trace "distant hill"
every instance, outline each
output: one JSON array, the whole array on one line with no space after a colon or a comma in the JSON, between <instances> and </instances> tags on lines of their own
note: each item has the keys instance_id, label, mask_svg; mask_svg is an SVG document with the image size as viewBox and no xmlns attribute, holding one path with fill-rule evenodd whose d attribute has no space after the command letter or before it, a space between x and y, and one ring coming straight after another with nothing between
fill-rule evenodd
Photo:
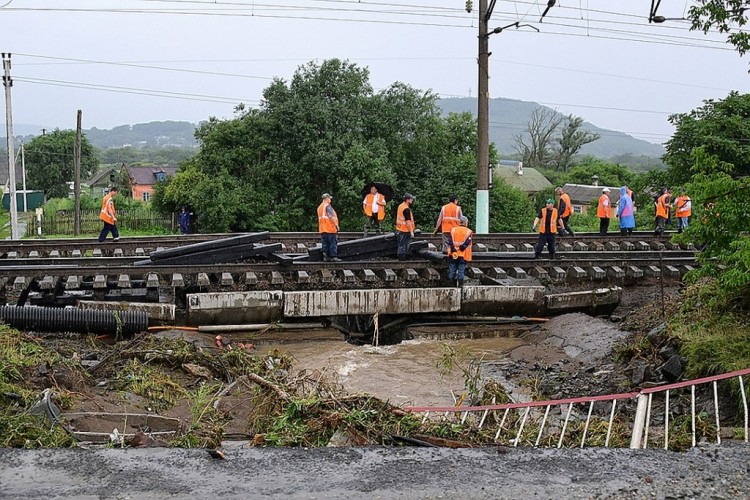
<instances>
[{"instance_id":1,"label":"distant hill","mask_svg":"<svg viewBox=\"0 0 750 500\"><path fill-rule=\"evenodd\" d=\"M538 108L552 109L537 103L503 98L497 98L489 100L489 140L494 143L500 153L507 156L515 153L514 144L514 137L525 129L534 111ZM661 145L638 139L621 132L600 128L588 122L584 122L583 128L589 131L599 133L601 137L597 140L584 146L580 153L603 158L612 158L622 156L645 156L657 158L664 154L665 150ZM454 113L470 112L476 117L477 111L477 103L475 98L448 98L438 100L438 104L445 114Z\"/></svg>"},{"instance_id":2,"label":"distant hill","mask_svg":"<svg viewBox=\"0 0 750 500\"><path fill-rule=\"evenodd\" d=\"M174 121L162 121L131 125L122 125L109 130L103 130L95 128L83 131L92 145L101 148L117 148L121 147L148 148L176 147L181 148L193 148L199 146L194 136L196 125L190 122Z\"/></svg>"}]
</instances>

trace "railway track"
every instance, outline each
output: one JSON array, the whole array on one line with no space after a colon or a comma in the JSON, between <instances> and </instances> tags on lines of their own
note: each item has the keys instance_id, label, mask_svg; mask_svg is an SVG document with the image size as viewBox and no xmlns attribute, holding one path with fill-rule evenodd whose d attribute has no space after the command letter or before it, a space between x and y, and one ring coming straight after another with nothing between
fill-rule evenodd
<instances>
[{"instance_id":1,"label":"railway track","mask_svg":"<svg viewBox=\"0 0 750 500\"><path fill-rule=\"evenodd\" d=\"M465 314L545 314L564 309L580 310L617 304L622 287L653 284L653 279L678 280L696 266L696 249L672 244L668 238L641 232L627 238L620 235L579 234L571 238L559 238L557 259L534 259L535 234L490 234L477 236L473 260L467 268L466 290L455 289L447 279L447 258L436 250L441 237L418 235L409 261L398 261L387 252L367 260L349 256L341 262L316 262L318 235L314 233L253 233L252 238L282 251L225 263L193 264L189 255L168 261L155 258L159 253L178 254L186 249L163 251L198 243L211 246L232 235L202 235L129 238L101 243L82 239L0 241L0 297L6 306L81 306L111 309L136 307L147 312L158 322L221 323L241 321L277 321L281 319L386 314L460 313ZM360 233L343 233L340 241L369 248L369 240L358 242ZM590 292L562 297L547 292L552 284L556 290L580 290L589 287ZM383 249L393 242L388 238Z\"/></svg>"}]
</instances>

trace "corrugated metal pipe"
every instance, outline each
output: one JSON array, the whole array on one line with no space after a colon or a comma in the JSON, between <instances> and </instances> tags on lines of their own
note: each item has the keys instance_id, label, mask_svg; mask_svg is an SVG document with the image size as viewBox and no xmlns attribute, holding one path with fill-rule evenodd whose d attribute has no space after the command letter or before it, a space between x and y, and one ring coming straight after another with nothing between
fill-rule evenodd
<instances>
[{"instance_id":1,"label":"corrugated metal pipe","mask_svg":"<svg viewBox=\"0 0 750 500\"><path fill-rule=\"evenodd\" d=\"M28 331L46 331L109 334L128 336L148 329L148 313L140 311L105 311L68 308L30 307L0 306L0 320L17 329Z\"/></svg>"}]
</instances>

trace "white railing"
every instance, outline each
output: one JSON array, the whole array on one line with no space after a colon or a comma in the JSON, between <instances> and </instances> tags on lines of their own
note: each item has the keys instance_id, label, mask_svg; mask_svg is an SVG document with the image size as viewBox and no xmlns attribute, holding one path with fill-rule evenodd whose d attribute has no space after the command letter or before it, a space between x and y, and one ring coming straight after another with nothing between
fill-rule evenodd
<instances>
[{"instance_id":1,"label":"white railing","mask_svg":"<svg viewBox=\"0 0 750 500\"><path fill-rule=\"evenodd\" d=\"M523 430L534 426L538 427L533 446L539 446L547 428L548 441L556 436L554 431L549 431L550 411L554 408L560 407L560 415L565 414L560 426L556 448L576 446L585 447L592 421L603 422L606 415L594 413L595 403L610 403L604 445L609 448L616 419L618 401L635 399L637 403L634 416L621 412L631 433L630 448L647 448L649 441L649 430L658 428L651 423L655 396L664 396L664 423L661 429L664 435L664 448L669 450L669 423L688 414L679 403L670 408L670 397L674 398L675 392L682 390L676 397L684 397L683 392L689 388L690 396L690 423L692 439L692 446L696 446L698 417L704 413L696 414L696 387L712 384L712 401L707 401L706 406L714 408L716 443L721 444L719 397L718 383L737 378L744 411L744 441L748 443L748 406L743 377L750 374L750 368L729 373L624 393L543 401L497 404L485 405L480 406L404 407L405 411L422 414L422 423L436 419L455 422L478 431L486 430L489 420L498 423L494 438L495 443L502 443L501 437L505 434L509 435L508 445L517 446L524 441ZM575 441L569 429L571 418L576 405L583 405L586 415L583 427L575 430L581 433L580 443ZM530 436L525 438L530 443Z\"/></svg>"}]
</instances>

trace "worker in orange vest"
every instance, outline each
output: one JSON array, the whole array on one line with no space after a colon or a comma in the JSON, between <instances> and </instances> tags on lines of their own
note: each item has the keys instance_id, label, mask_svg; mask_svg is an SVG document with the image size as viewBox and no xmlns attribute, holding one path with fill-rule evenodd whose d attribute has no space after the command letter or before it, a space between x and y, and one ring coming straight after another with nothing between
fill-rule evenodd
<instances>
[{"instance_id":1,"label":"worker in orange vest","mask_svg":"<svg viewBox=\"0 0 750 500\"><path fill-rule=\"evenodd\" d=\"M461 216L459 226L455 227L451 230L448 253L449 261L449 281L456 280L456 286L462 287L464 282L464 273L467 262L472 260L473 233L468 227L468 217Z\"/></svg>"},{"instance_id":2,"label":"worker in orange vest","mask_svg":"<svg viewBox=\"0 0 750 500\"><path fill-rule=\"evenodd\" d=\"M569 220L573 212L571 199L567 193L565 193L562 187L556 187L555 192L559 197L557 211L563 222L563 229L562 234L563 236L567 234L574 236L574 232L570 226Z\"/></svg>"},{"instance_id":3,"label":"worker in orange vest","mask_svg":"<svg viewBox=\"0 0 750 500\"><path fill-rule=\"evenodd\" d=\"M322 201L317 210L319 230L321 237L321 246L324 261L329 261L338 262L342 260L337 257L337 234L339 231L339 221L336 213L331 205L332 197L329 193L322 194Z\"/></svg>"},{"instance_id":4,"label":"worker in orange vest","mask_svg":"<svg viewBox=\"0 0 750 500\"><path fill-rule=\"evenodd\" d=\"M398 260L402 261L406 260L409 251L410 239L414 236L415 226L414 216L411 207L414 201L414 196L408 193L404 194L404 200L399 206L397 210L396 226L397 244L398 245L397 254Z\"/></svg>"},{"instance_id":5,"label":"worker in orange vest","mask_svg":"<svg viewBox=\"0 0 750 500\"><path fill-rule=\"evenodd\" d=\"M385 217L385 211L386 201L384 196L378 192L377 186L373 185L370 188L370 192L365 198L363 202L363 209L365 216L364 237L368 235L369 228L374 225L377 234L381 234L381 222Z\"/></svg>"},{"instance_id":6,"label":"worker in orange vest","mask_svg":"<svg viewBox=\"0 0 750 500\"><path fill-rule=\"evenodd\" d=\"M100 233L98 240L100 242L104 242L110 231L113 237L113 241L119 241L119 232L116 224L117 220L115 207L114 203L114 199L118 193L118 188L114 186L109 189L108 194L104 196L99 216L99 218L103 221L104 225Z\"/></svg>"},{"instance_id":7,"label":"worker in orange vest","mask_svg":"<svg viewBox=\"0 0 750 500\"><path fill-rule=\"evenodd\" d=\"M546 243L550 255L550 259L554 259L555 251L555 237L560 226L561 230L564 227L562 218L558 216L558 211L554 207L554 199L548 199L545 207L541 209L532 226L532 230L536 230L539 225L539 239L535 249L535 259L539 258Z\"/></svg>"},{"instance_id":8,"label":"worker in orange vest","mask_svg":"<svg viewBox=\"0 0 750 500\"><path fill-rule=\"evenodd\" d=\"M677 219L677 232L679 233L688 228L689 223L689 219L692 213L691 199L685 192L684 188L681 188L678 196L675 201L675 215Z\"/></svg>"},{"instance_id":9,"label":"worker in orange vest","mask_svg":"<svg viewBox=\"0 0 750 500\"><path fill-rule=\"evenodd\" d=\"M665 230L665 225L669 217L671 206L671 193L668 188L664 187L661 191L655 202L655 208L656 222L655 235L663 235Z\"/></svg>"},{"instance_id":10,"label":"worker in orange vest","mask_svg":"<svg viewBox=\"0 0 750 500\"><path fill-rule=\"evenodd\" d=\"M606 235L608 230L611 212L611 202L609 196L610 188L604 187L598 201L597 216L600 219L599 234Z\"/></svg>"},{"instance_id":11,"label":"worker in orange vest","mask_svg":"<svg viewBox=\"0 0 750 500\"><path fill-rule=\"evenodd\" d=\"M437 234L439 229L442 233L442 240L441 251L447 252L448 248L451 230L460 225L460 218L463 216L457 195L452 195L449 200L449 203L442 207L438 218L436 224L433 234Z\"/></svg>"}]
</instances>

